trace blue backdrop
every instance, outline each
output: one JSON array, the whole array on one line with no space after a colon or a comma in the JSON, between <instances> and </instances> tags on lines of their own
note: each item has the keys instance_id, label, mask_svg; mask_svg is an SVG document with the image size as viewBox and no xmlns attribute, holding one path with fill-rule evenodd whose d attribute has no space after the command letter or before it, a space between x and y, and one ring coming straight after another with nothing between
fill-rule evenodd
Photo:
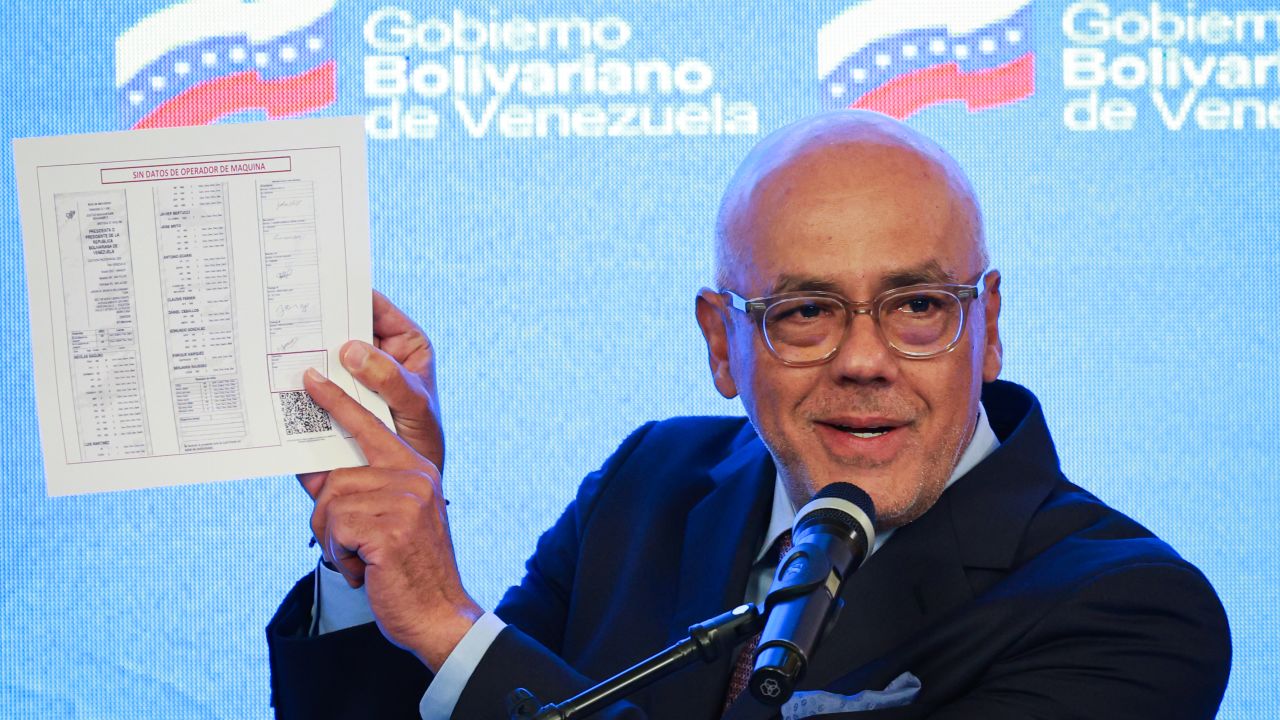
<instances>
[{"instance_id":1,"label":"blue backdrop","mask_svg":"<svg viewBox=\"0 0 1280 720\"><path fill-rule=\"evenodd\" d=\"M1258 718L1280 714L1277 517L1280 345L1268 297L1276 280L1280 194L1273 176L1280 140L1280 3L1146 2L831 0L810 3L672 2L339 2L320 0L96 3L23 1L0 15L4 138L178 123L301 115L368 115L374 283L420 321L440 350L438 371L450 452L445 476L460 566L471 592L491 608L578 484L634 425L674 414L741 413L713 392L692 299L711 278L711 234L719 193L737 162L762 134L818 109L855 103L898 113L949 148L971 175L985 210L994 263L1003 272L1005 376L1039 393L1069 476L1150 527L1205 571L1220 593L1231 621L1236 658L1220 718ZM246 718L269 716L264 626L285 590L314 564L307 523L310 503L292 478L262 478L180 488L49 499L45 495L34 414L26 305L11 149L4 143L0 190L8 209L0 223L0 387L7 438L0 477L0 716L52 718Z\"/></svg>"}]
</instances>

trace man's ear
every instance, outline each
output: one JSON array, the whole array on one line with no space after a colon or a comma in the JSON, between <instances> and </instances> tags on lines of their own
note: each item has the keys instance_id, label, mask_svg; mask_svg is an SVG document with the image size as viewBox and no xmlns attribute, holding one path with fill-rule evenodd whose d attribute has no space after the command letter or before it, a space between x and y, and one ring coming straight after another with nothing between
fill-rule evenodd
<instances>
[{"instance_id":1,"label":"man's ear","mask_svg":"<svg viewBox=\"0 0 1280 720\"><path fill-rule=\"evenodd\" d=\"M707 345L711 372L716 389L726 398L734 398L739 394L730 370L728 329L727 325L730 320L723 296L708 288L702 288L696 299L696 316Z\"/></svg>"},{"instance_id":2,"label":"man's ear","mask_svg":"<svg viewBox=\"0 0 1280 720\"><path fill-rule=\"evenodd\" d=\"M986 275L986 291L987 297L984 304L985 342L985 347L983 353L983 381L989 383L996 380L1002 368L1002 346L999 335L998 322L1001 304L1000 287L1000 274L996 269Z\"/></svg>"}]
</instances>

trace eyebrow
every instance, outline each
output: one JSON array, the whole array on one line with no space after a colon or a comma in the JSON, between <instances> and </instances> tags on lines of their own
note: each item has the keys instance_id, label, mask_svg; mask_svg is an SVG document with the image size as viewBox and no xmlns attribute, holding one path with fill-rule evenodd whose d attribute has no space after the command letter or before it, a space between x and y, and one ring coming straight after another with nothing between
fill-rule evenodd
<instances>
[{"instance_id":1,"label":"eyebrow","mask_svg":"<svg viewBox=\"0 0 1280 720\"><path fill-rule=\"evenodd\" d=\"M839 294L841 290L840 286L835 282L821 278L796 276L784 274L777 279L769 293L770 295L801 291L821 291Z\"/></svg>"},{"instance_id":2,"label":"eyebrow","mask_svg":"<svg viewBox=\"0 0 1280 720\"><path fill-rule=\"evenodd\" d=\"M954 284L959 282L953 274L943 269L935 259L917 266L898 269L885 274L880 281L883 290L922 284ZM770 295L802 291L819 291L843 294L843 289L839 283L821 277L788 275L784 273L773 285L769 292Z\"/></svg>"},{"instance_id":3,"label":"eyebrow","mask_svg":"<svg viewBox=\"0 0 1280 720\"><path fill-rule=\"evenodd\" d=\"M884 277L884 283L887 288L892 288L920 284L953 284L959 282L954 274L943 269L936 260L931 260L923 264L915 267L896 270L889 273Z\"/></svg>"}]
</instances>

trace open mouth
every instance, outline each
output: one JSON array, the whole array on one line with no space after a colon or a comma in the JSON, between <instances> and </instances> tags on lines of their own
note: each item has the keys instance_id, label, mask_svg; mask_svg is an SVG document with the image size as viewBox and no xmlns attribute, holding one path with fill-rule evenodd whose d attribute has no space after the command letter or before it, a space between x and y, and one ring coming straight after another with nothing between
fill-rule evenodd
<instances>
[{"instance_id":1,"label":"open mouth","mask_svg":"<svg viewBox=\"0 0 1280 720\"><path fill-rule=\"evenodd\" d=\"M833 428L861 439L870 439L879 437L895 429L889 426L867 427L855 427L838 424L828 424Z\"/></svg>"}]
</instances>

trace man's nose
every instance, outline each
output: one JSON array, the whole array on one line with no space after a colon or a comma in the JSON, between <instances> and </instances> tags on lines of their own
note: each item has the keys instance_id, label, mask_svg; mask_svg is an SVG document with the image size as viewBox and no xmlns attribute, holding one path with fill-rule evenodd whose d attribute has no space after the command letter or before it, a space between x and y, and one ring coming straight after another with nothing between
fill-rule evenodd
<instances>
[{"instance_id":1,"label":"man's nose","mask_svg":"<svg viewBox=\"0 0 1280 720\"><path fill-rule=\"evenodd\" d=\"M864 312L852 315L841 346L829 365L837 381L864 384L893 381L896 377L898 365L897 358L887 344L872 316Z\"/></svg>"}]
</instances>

